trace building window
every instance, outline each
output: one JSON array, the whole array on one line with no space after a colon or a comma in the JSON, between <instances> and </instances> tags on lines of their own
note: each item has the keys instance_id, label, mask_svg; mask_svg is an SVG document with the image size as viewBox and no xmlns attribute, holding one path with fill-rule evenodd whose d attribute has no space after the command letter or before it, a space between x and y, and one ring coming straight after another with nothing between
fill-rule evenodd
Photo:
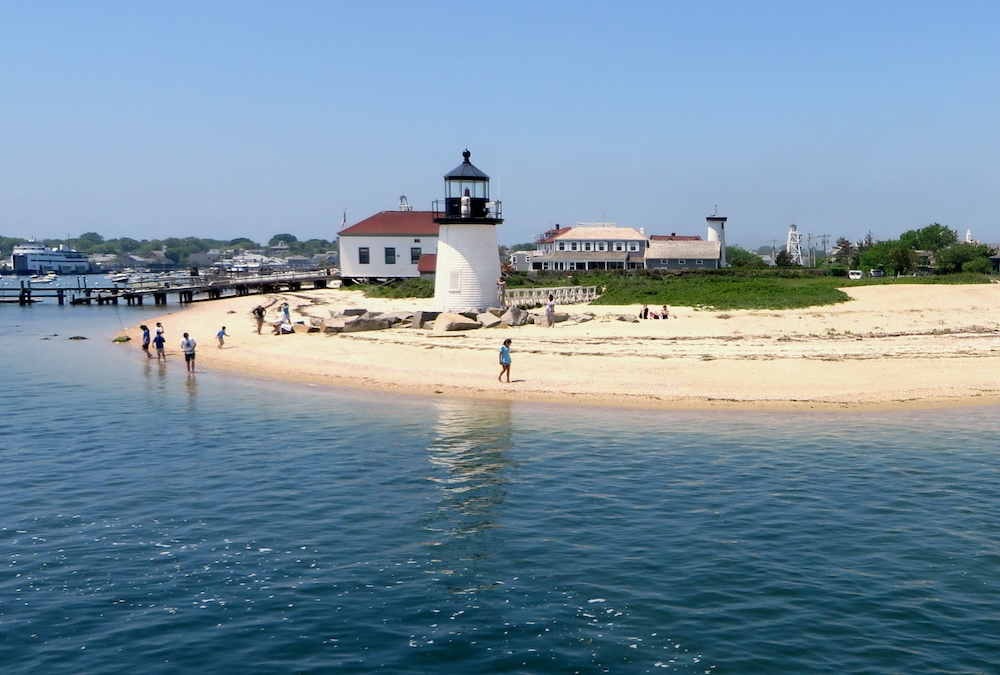
<instances>
[{"instance_id":1,"label":"building window","mask_svg":"<svg viewBox=\"0 0 1000 675\"><path fill-rule=\"evenodd\" d=\"M576 242L572 242L571 245L571 250L573 251L577 251L578 249L578 243Z\"/></svg>"},{"instance_id":2,"label":"building window","mask_svg":"<svg viewBox=\"0 0 1000 675\"><path fill-rule=\"evenodd\" d=\"M559 242L557 245L557 250L561 251L565 251L565 242Z\"/></svg>"},{"instance_id":3,"label":"building window","mask_svg":"<svg viewBox=\"0 0 1000 675\"><path fill-rule=\"evenodd\" d=\"M582 245L584 246L583 250L588 252L593 250L593 246L592 242L586 242Z\"/></svg>"},{"instance_id":4,"label":"building window","mask_svg":"<svg viewBox=\"0 0 1000 675\"><path fill-rule=\"evenodd\" d=\"M614 242L614 251L619 252L623 252L625 249L625 243L623 242Z\"/></svg>"},{"instance_id":5,"label":"building window","mask_svg":"<svg viewBox=\"0 0 1000 675\"><path fill-rule=\"evenodd\" d=\"M635 252L639 251L639 243L637 242L630 242L628 245L628 250L631 252Z\"/></svg>"},{"instance_id":6,"label":"building window","mask_svg":"<svg viewBox=\"0 0 1000 675\"><path fill-rule=\"evenodd\" d=\"M395 264L396 260L396 252L394 247L385 247L385 264Z\"/></svg>"},{"instance_id":7,"label":"building window","mask_svg":"<svg viewBox=\"0 0 1000 675\"><path fill-rule=\"evenodd\" d=\"M700 260L696 260L695 264L698 265L702 265L704 264L704 260L698 259Z\"/></svg>"},{"instance_id":8,"label":"building window","mask_svg":"<svg viewBox=\"0 0 1000 675\"><path fill-rule=\"evenodd\" d=\"M605 252L609 249L608 248L607 242L599 242L597 245L597 250L600 252Z\"/></svg>"},{"instance_id":9,"label":"building window","mask_svg":"<svg viewBox=\"0 0 1000 675\"><path fill-rule=\"evenodd\" d=\"M414 243L421 243L421 239L417 238L418 239L414 239Z\"/></svg>"},{"instance_id":10,"label":"building window","mask_svg":"<svg viewBox=\"0 0 1000 675\"><path fill-rule=\"evenodd\" d=\"M359 247L359 264L364 264L366 265L370 263L370 252L369 247Z\"/></svg>"},{"instance_id":11,"label":"building window","mask_svg":"<svg viewBox=\"0 0 1000 675\"><path fill-rule=\"evenodd\" d=\"M686 265L686 259L678 259L677 262L678 265Z\"/></svg>"},{"instance_id":12,"label":"building window","mask_svg":"<svg viewBox=\"0 0 1000 675\"><path fill-rule=\"evenodd\" d=\"M422 248L418 247L411 247L411 264L417 264L421 255Z\"/></svg>"}]
</instances>

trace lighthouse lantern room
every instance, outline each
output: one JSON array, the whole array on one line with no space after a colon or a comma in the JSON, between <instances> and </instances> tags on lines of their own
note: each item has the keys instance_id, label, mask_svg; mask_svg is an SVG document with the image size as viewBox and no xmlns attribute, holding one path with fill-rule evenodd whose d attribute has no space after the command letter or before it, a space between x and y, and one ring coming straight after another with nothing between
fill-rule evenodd
<instances>
[{"instance_id":1,"label":"lighthouse lantern room","mask_svg":"<svg viewBox=\"0 0 1000 675\"><path fill-rule=\"evenodd\" d=\"M470 309L484 309L496 300L496 282L501 273L495 226L503 222L500 202L490 200L489 177L470 163L471 153L466 149L463 153L464 162L445 176L445 197L442 209L440 200L434 202L434 219L439 226L435 283L435 304L444 311L464 311Z\"/></svg>"}]
</instances>

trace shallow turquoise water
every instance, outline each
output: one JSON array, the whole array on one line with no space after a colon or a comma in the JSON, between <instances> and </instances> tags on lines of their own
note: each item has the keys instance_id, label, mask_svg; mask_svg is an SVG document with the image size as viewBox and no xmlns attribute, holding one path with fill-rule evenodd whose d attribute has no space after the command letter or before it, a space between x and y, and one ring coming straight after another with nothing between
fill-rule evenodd
<instances>
[{"instance_id":1,"label":"shallow turquoise water","mask_svg":"<svg viewBox=\"0 0 1000 675\"><path fill-rule=\"evenodd\" d=\"M121 324L130 325L156 310L0 306L0 368L6 385L0 434L0 660L6 672L368 672L997 673L996 635L1000 635L1000 467L992 439L996 408L910 413L751 414L630 411L392 396L266 382L203 371L188 378L181 363L149 364L134 346L111 345L106 338Z\"/></svg>"}]
</instances>

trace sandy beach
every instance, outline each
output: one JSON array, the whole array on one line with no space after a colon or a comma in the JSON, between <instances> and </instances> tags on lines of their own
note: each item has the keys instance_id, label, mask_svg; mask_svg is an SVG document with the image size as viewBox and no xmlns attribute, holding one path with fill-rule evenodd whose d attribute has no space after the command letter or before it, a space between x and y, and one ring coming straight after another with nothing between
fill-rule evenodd
<instances>
[{"instance_id":1,"label":"sandy beach","mask_svg":"<svg viewBox=\"0 0 1000 675\"><path fill-rule=\"evenodd\" d=\"M260 336L250 311L258 304L269 305L267 319L277 319L278 302L289 301L293 321L321 318L350 307L378 311L433 309L433 299L386 300L365 298L360 292L332 289L230 298L185 306L146 323L162 322L166 330L169 367L185 368L179 346L183 331L198 340L197 370L234 371L248 376L409 393L681 409L875 409L931 407L1000 403L1000 324L996 310L1000 303L1000 284L968 286L922 285L868 286L846 289L853 300L838 305L797 310L719 312L672 306L670 320L618 321L619 315L637 316L640 306L561 306L557 310L575 316L591 312L595 319L581 323L571 320L549 328L538 325L444 333L408 328L356 333L271 335L267 324ZM505 338L512 338L511 384L498 382L498 349ZM142 358L138 325L127 329L129 356ZM219 350L215 336L223 325L230 336Z\"/></svg>"}]
</instances>

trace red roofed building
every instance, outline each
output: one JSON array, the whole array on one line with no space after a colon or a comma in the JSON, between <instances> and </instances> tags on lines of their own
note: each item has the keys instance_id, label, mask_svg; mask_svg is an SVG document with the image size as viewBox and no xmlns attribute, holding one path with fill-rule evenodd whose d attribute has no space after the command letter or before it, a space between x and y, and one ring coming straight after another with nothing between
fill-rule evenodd
<instances>
[{"instance_id":1,"label":"red roofed building","mask_svg":"<svg viewBox=\"0 0 1000 675\"><path fill-rule=\"evenodd\" d=\"M430 254L436 254L439 229L439 225L434 222L434 211L399 210L395 211L382 211L339 232L341 276L345 283L378 278L387 279L416 278L426 273L427 260L421 265L421 257Z\"/></svg>"}]
</instances>

